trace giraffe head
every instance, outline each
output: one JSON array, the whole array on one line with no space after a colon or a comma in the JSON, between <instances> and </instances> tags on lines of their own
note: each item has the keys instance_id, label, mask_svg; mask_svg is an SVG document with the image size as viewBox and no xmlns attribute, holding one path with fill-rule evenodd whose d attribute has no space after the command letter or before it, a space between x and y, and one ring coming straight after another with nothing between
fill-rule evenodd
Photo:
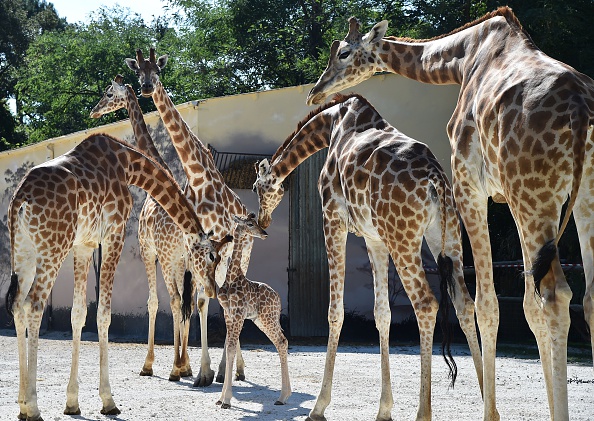
<instances>
[{"instance_id":1,"label":"giraffe head","mask_svg":"<svg viewBox=\"0 0 594 421\"><path fill-rule=\"evenodd\" d=\"M139 78L139 82L141 87L141 94L145 97L150 97L154 91L155 85L159 79L160 72L165 66L168 59L168 55L163 55L155 59L155 48L151 46L150 51L149 59L144 59L141 49L136 49L136 59L126 58L125 61L129 68L134 71Z\"/></svg>"},{"instance_id":2,"label":"giraffe head","mask_svg":"<svg viewBox=\"0 0 594 421\"><path fill-rule=\"evenodd\" d=\"M233 240L232 235L227 235L220 241L211 240L212 232L208 234L186 235L185 237L188 254L188 268L193 275L197 276L203 286L208 297L212 298L216 298L216 288L215 275L216 269L221 259L220 251L223 246Z\"/></svg>"},{"instance_id":3,"label":"giraffe head","mask_svg":"<svg viewBox=\"0 0 594 421\"><path fill-rule=\"evenodd\" d=\"M266 231L259 225L256 219L256 213L251 212L245 217L238 215L234 215L233 218L236 223L235 232L235 237L237 237L236 241L237 240L244 235L248 235L252 237L258 237L256 238L266 239L268 235Z\"/></svg>"},{"instance_id":4,"label":"giraffe head","mask_svg":"<svg viewBox=\"0 0 594 421\"><path fill-rule=\"evenodd\" d=\"M352 17L349 20L349 32L343 41L336 40L332 43L328 65L310 92L306 100L308 105L321 104L329 95L362 82L372 76L375 72L386 70L382 60L378 58L379 52L378 47L381 40L385 35L389 23L385 20L376 24L367 34L363 35L359 32L359 24L356 18Z\"/></svg>"},{"instance_id":5,"label":"giraffe head","mask_svg":"<svg viewBox=\"0 0 594 421\"><path fill-rule=\"evenodd\" d=\"M268 228L272 220L271 215L282 199L284 193L284 189L282 185L282 180L280 180L272 173L270 165L267 159L265 159L256 164L257 177L252 190L257 193L259 202L258 223L263 229Z\"/></svg>"},{"instance_id":6,"label":"giraffe head","mask_svg":"<svg viewBox=\"0 0 594 421\"><path fill-rule=\"evenodd\" d=\"M106 87L104 94L100 101L95 106L90 113L90 117L94 118L98 118L103 115L108 114L122 108L126 108L127 104L126 93L126 87L123 83L123 76L118 74L114 79L111 84Z\"/></svg>"}]
</instances>

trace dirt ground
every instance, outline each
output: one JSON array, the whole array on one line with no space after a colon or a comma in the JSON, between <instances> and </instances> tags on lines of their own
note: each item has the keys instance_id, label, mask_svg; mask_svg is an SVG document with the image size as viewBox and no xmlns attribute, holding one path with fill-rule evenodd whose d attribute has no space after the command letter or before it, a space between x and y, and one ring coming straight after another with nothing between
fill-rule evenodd
<instances>
[{"instance_id":1,"label":"dirt ground","mask_svg":"<svg viewBox=\"0 0 594 421\"><path fill-rule=\"evenodd\" d=\"M45 421L74 420L263 420L304 420L313 406L321 385L325 356L325 346L291 345L289 352L289 367L293 393L286 406L274 406L280 391L280 367L278 357L272 345L245 345L246 381L234 381L232 407L226 410L215 405L223 386L217 382L206 388L192 388L193 378L185 378L178 382L168 382L174 347L167 345L157 345L153 377L142 377L138 375L146 354L146 344L111 342L109 349L110 376L112 392L122 414L110 417L100 415L101 403L98 395L99 351L96 335L83 334L79 372L81 416L72 417L63 415L71 357L70 333L51 332L43 335L40 341L38 373L38 403ZM336 364L331 403L325 414L329 421L372 420L376 417L380 391L379 346L340 346ZM547 402L542 372L535 348L502 346L498 352L497 367L497 403L502 420L548 420ZM453 350L458 369L458 379L454 388L448 388L447 368L436 345L434 349L432 381L432 407L434 420L482 420L482 402L468 347L456 345ZM418 403L419 367L418 345L391 347L391 377L395 403L392 415L394 420L414 420ZM572 349L568 373L569 408L572 420L594 420L594 373L589 350ZM16 338L13 330L0 330L0 420L16 420L18 413L18 358ZM195 375L199 369L200 349L191 346L192 365ZM216 371L223 349L215 346L211 349L212 367Z\"/></svg>"}]
</instances>

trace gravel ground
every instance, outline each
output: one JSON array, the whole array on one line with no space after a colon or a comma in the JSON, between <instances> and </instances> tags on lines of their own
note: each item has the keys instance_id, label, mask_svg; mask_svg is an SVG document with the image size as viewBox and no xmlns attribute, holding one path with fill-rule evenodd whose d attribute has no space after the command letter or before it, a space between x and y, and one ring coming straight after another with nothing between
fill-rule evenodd
<instances>
[{"instance_id":1,"label":"gravel ground","mask_svg":"<svg viewBox=\"0 0 594 421\"><path fill-rule=\"evenodd\" d=\"M146 354L146 344L111 342L109 349L110 376L112 392L121 413L117 418L100 415L101 401L98 395L99 363L99 348L95 335L83 334L79 375L81 416L72 417L63 415L71 357L70 334L61 332L48 332L40 340L38 375L38 404L45 421L74 420L264 420L304 420L313 406L321 385L325 356L325 346L291 345L289 352L289 367L293 393L286 406L274 406L280 391L280 366L278 357L272 345L244 344L246 381L234 381L232 407L226 411L215 405L223 386L217 382L206 388L192 388L193 379L187 377L179 382L167 381L172 362L173 346L157 345L153 377L142 377L138 375ZM377 413L380 390L379 346L346 345L339 347L335 371L332 401L325 414L329 421L374 420ZM497 401L502 420L548 420L547 401L542 373L535 348L501 346L497 361ZM474 369L466 346L455 345L453 351L459 372L455 388L448 388L447 368L436 345L434 349L432 389L433 420L482 420L482 403ZM395 404L392 414L394 420L414 420L418 401L419 379L419 365L418 346L413 345L391 346L391 375ZM568 367L570 416L572 420L594 420L594 373L589 350L571 350L571 361ZM0 420L16 420L18 413L18 358L16 338L13 330L0 330L0 347L3 351L0 360ZM191 346L190 353L195 373L199 370L200 349ZM215 371L222 354L222 348L216 347L210 349Z\"/></svg>"}]
</instances>

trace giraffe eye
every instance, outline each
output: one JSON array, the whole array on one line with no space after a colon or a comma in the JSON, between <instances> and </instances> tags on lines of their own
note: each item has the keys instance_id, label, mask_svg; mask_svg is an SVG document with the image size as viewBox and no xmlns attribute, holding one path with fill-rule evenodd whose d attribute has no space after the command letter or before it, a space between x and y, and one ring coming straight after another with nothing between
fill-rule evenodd
<instances>
[{"instance_id":1,"label":"giraffe eye","mask_svg":"<svg viewBox=\"0 0 594 421\"><path fill-rule=\"evenodd\" d=\"M350 51L344 51L346 52L342 52L339 56L339 59L342 60L343 60L349 57L350 55Z\"/></svg>"}]
</instances>

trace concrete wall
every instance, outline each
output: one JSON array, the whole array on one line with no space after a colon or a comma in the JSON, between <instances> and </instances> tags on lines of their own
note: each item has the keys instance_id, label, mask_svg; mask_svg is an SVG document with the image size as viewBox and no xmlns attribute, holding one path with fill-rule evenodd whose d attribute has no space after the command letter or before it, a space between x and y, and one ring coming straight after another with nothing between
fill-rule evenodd
<instances>
[{"instance_id":1,"label":"concrete wall","mask_svg":"<svg viewBox=\"0 0 594 421\"><path fill-rule=\"evenodd\" d=\"M219 151L224 152L272 154L311 109L304 103L311 84L283 89L189 102L178 106L180 113L204 144L211 144ZM456 103L459 87L426 85L393 75L377 75L354 89L367 98L388 121L401 131L429 145L446 170L450 175L450 150L445 128ZM134 143L132 130L128 119L118 122L45 141L38 144L0 154L0 305L4 304L4 298L10 278L10 254L7 228L6 211L13 191L27 169L66 152L92 133L104 132ZM127 240L116 274L112 306L114 318L145 319L148 294L145 271L140 258L136 236L138 217L145 193L135 188L131 188L136 199L136 206L127 227ZM285 315L287 306L288 224L288 199L284 199L274 215L274 222L265 241L257 240L254 245L248 277L268 283L282 295ZM347 311L354 311L372 318L373 300L371 275L363 268L369 264L362 240L349 237L345 305ZM177 180L183 183L183 174L176 154L158 115L155 111L144 116L160 152L175 172ZM55 315L66 313L72 302L73 280L72 256L68 257L60 272L52 293L51 302ZM169 298L159 271L159 311L169 313ZM237 190L240 196L249 209L257 211L257 196L250 190ZM95 301L95 278L92 271L89 275L88 300ZM397 299L404 313L410 312L407 297ZM211 303L211 312L218 311L218 303ZM69 317L58 324L69 324Z\"/></svg>"}]
</instances>

